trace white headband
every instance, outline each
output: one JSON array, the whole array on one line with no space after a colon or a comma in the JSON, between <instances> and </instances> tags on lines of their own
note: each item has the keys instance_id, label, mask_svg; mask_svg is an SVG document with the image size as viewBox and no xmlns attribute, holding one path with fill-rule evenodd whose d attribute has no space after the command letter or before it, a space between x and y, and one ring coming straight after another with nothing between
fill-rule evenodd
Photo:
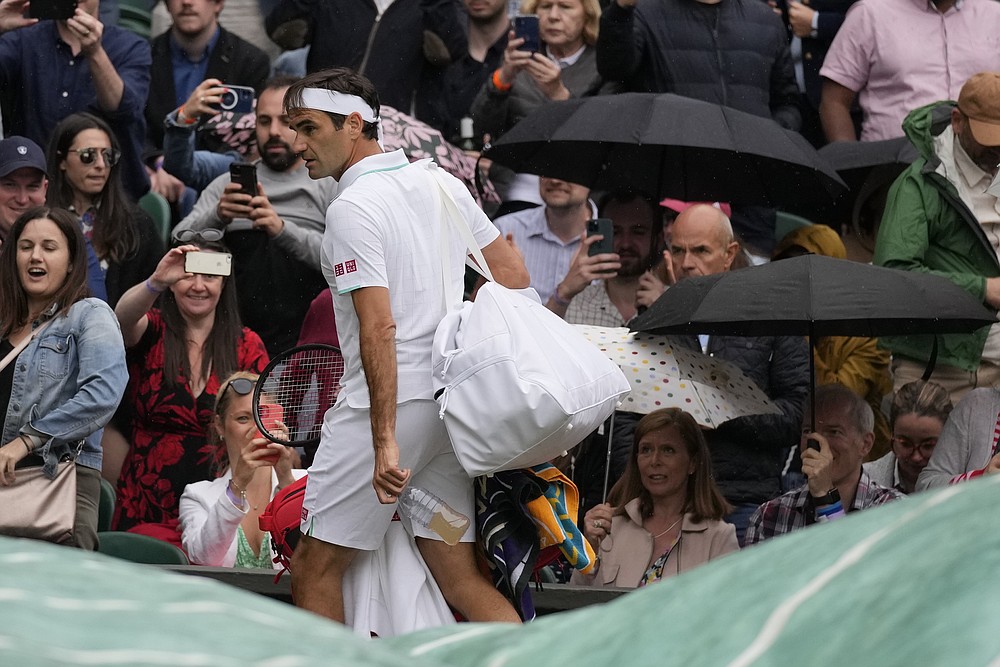
<instances>
[{"instance_id":1,"label":"white headband","mask_svg":"<svg viewBox=\"0 0 1000 667\"><path fill-rule=\"evenodd\" d=\"M358 113L364 121L377 124L380 120L375 114L373 109L359 96L318 88L307 88L302 91L302 107L347 116L352 113Z\"/></svg>"},{"instance_id":2,"label":"white headband","mask_svg":"<svg viewBox=\"0 0 1000 667\"><path fill-rule=\"evenodd\" d=\"M302 92L302 107L346 116L355 112L359 114L363 121L376 124L377 128L377 144L384 149L383 131L381 119L375 115L374 110L359 96L318 88L305 88Z\"/></svg>"}]
</instances>

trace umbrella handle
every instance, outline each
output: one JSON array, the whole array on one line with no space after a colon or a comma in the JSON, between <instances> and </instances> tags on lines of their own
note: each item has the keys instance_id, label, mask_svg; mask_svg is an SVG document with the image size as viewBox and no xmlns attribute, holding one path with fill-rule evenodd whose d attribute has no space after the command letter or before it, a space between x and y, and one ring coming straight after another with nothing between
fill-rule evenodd
<instances>
[{"instance_id":1,"label":"umbrella handle","mask_svg":"<svg viewBox=\"0 0 1000 667\"><path fill-rule=\"evenodd\" d=\"M612 445L613 431L615 419L615 413L612 413L609 421L607 450L606 455L606 463L605 468L601 504L606 503L608 490L612 452Z\"/></svg>"}]
</instances>

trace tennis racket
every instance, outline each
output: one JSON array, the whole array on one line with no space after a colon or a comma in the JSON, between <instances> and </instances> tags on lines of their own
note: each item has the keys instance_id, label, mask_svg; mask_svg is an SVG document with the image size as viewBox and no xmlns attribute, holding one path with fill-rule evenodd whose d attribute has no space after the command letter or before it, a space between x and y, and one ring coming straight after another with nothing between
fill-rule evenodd
<instances>
[{"instance_id":1,"label":"tennis racket","mask_svg":"<svg viewBox=\"0 0 1000 667\"><path fill-rule=\"evenodd\" d=\"M323 344L307 344L287 350L271 360L261 373L253 392L252 409L254 421L260 433L270 441L289 446L309 446L319 443L325 412L335 403L341 387L340 383L344 370L343 356L337 347Z\"/></svg>"}]
</instances>

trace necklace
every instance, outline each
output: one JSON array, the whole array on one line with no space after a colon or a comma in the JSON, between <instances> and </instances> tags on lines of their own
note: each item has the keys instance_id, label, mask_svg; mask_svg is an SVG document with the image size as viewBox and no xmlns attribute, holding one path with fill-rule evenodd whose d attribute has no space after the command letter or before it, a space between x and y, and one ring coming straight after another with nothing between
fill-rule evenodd
<instances>
[{"instance_id":1,"label":"necklace","mask_svg":"<svg viewBox=\"0 0 1000 667\"><path fill-rule=\"evenodd\" d=\"M678 525L683 517L683 515L679 518L665 530L653 536L653 540L657 539L667 533L671 530Z\"/></svg>"}]
</instances>

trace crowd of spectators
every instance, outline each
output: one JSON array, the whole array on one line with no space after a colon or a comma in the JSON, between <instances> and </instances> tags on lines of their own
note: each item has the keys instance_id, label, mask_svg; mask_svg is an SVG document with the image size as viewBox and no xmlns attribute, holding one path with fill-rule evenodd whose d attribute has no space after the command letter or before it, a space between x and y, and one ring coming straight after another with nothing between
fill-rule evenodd
<instances>
[{"instance_id":1,"label":"crowd of spectators","mask_svg":"<svg viewBox=\"0 0 1000 667\"><path fill-rule=\"evenodd\" d=\"M272 357L307 334L336 339L320 262L325 210L338 191L335 180L311 180L293 144L283 93L299 76L332 66L351 66L374 81L383 104L416 116L452 142L477 152L535 110L554 101L630 91L672 93L740 109L802 134L813 144L908 137L920 155L890 190L874 256L875 264L945 275L992 309L1000 306L1000 207L996 182L1000 154L1000 6L992 0L778 0L523 0L519 12L538 16L541 45L525 51L503 0L168 0L144 4L170 25L149 40L113 24L118 2L80 0L72 17L58 21L26 18L27 0L0 0L0 237L46 226L18 218L44 204L71 212L82 234L70 260L87 263L87 291L113 308L121 329L130 379L114 418L88 436L88 464L118 489L114 528L149 532L185 546L193 560L214 564L266 564L267 541L240 511L224 511L224 480L239 480L257 507L296 475L286 451L272 467L259 467L247 434L227 421L247 403L245 387ZM686 336L673 343L730 361L755 381L779 409L777 414L740 418L703 433L684 412L648 420L621 413L610 436L590 437L571 459L581 496L580 526L605 563L582 583L636 587L759 541L937 486L999 471L1000 339L994 326L972 334L891 339L832 338L815 345L816 389L810 386L809 347L801 337ZM851 222L805 227L776 239L776 210L736 202L678 203L639 191L601 192L551 177L516 173L484 160L483 166L501 198L494 223L522 255L543 304L571 323L623 327L678 281L805 253L869 260L840 238ZM233 253L231 277L186 274L183 256L198 249ZM613 222L613 250L592 255L586 222L600 216ZM255 164L255 190L230 182L233 163ZM30 323L0 312L3 345ZM140 203L165 199L170 219L155 222ZM255 90L253 109L239 109L233 85ZM214 535L211 545L180 532L191 524ZM609 460L614 489L605 503L600 479ZM239 31L225 27L229 8L240 12ZM10 382L0 377L0 399L12 400Z\"/></svg>"}]
</instances>

